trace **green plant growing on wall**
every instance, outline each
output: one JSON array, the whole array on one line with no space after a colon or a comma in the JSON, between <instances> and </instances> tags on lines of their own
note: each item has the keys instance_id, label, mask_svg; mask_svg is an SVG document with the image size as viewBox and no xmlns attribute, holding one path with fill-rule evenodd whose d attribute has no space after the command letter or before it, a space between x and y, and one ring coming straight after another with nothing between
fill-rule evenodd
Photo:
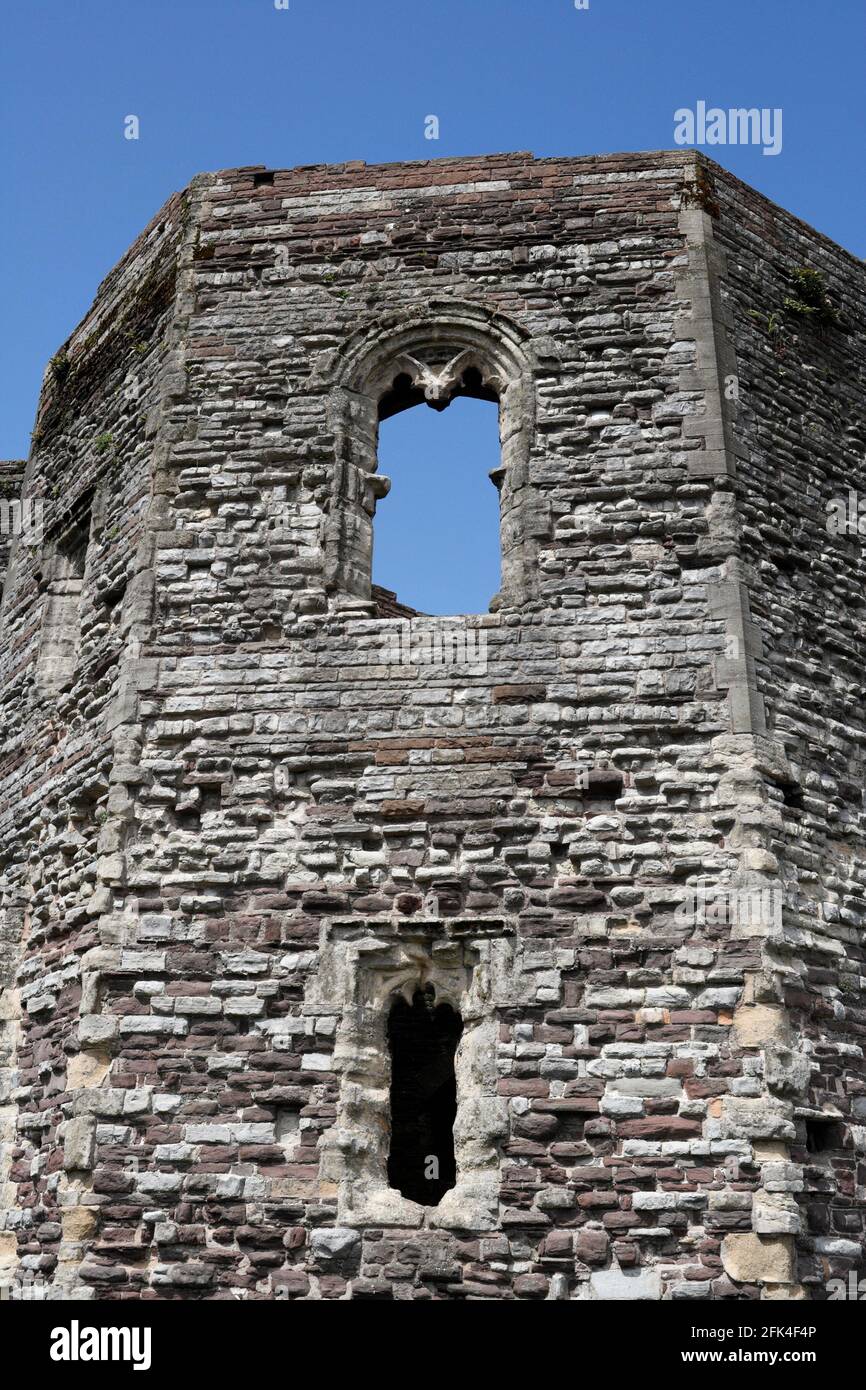
<instances>
[{"instance_id":1,"label":"green plant growing on wall","mask_svg":"<svg viewBox=\"0 0 866 1390\"><path fill-rule=\"evenodd\" d=\"M828 297L824 277L820 272L808 267L800 267L793 270L789 276L796 293L785 297L783 304L785 312L793 316L812 321L822 325L839 325L839 317Z\"/></svg>"},{"instance_id":2,"label":"green plant growing on wall","mask_svg":"<svg viewBox=\"0 0 866 1390\"><path fill-rule=\"evenodd\" d=\"M94 439L94 446L95 450L98 454L102 454L111 448L114 442L112 433L103 433Z\"/></svg>"},{"instance_id":3,"label":"green plant growing on wall","mask_svg":"<svg viewBox=\"0 0 866 1390\"><path fill-rule=\"evenodd\" d=\"M71 365L68 357L66 353L61 351L49 360L53 379L61 390L68 377Z\"/></svg>"},{"instance_id":4,"label":"green plant growing on wall","mask_svg":"<svg viewBox=\"0 0 866 1390\"><path fill-rule=\"evenodd\" d=\"M132 330L127 328L123 330L121 336L130 346L131 350L138 355L142 355L148 351L148 343L138 338Z\"/></svg>"},{"instance_id":5,"label":"green plant growing on wall","mask_svg":"<svg viewBox=\"0 0 866 1390\"><path fill-rule=\"evenodd\" d=\"M789 340L781 315L777 312L772 312L768 314L754 310L748 310L748 315L761 325L773 344L774 350L778 356L783 356Z\"/></svg>"},{"instance_id":6,"label":"green plant growing on wall","mask_svg":"<svg viewBox=\"0 0 866 1390\"><path fill-rule=\"evenodd\" d=\"M749 316L761 324L772 341L777 355L783 356L792 338L786 329L793 319L807 324L811 323L821 328L828 326L841 327L839 316L828 296L824 277L820 272L808 267L799 267L787 273L787 277L796 293L784 297L781 311L774 311L768 314L755 310L747 311Z\"/></svg>"}]
</instances>

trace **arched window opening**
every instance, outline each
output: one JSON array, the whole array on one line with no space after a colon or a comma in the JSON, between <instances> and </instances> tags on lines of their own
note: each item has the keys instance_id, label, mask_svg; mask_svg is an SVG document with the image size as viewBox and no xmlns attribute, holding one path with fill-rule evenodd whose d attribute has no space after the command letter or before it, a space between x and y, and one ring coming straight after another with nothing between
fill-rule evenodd
<instances>
[{"instance_id":1,"label":"arched window opening","mask_svg":"<svg viewBox=\"0 0 866 1390\"><path fill-rule=\"evenodd\" d=\"M391 1060L390 1112L391 1138L387 1169L389 1185L406 1198L426 1206L435 1206L456 1183L456 1165L453 1129L458 1104L454 1058L463 1027L461 1016L446 1003L436 1004L433 985L415 991L411 1005L400 995L392 1006L388 1020L388 1038Z\"/></svg>"},{"instance_id":2,"label":"arched window opening","mask_svg":"<svg viewBox=\"0 0 866 1390\"><path fill-rule=\"evenodd\" d=\"M477 304L433 297L420 313L417 306L360 328L339 348L318 353L312 381L330 391L327 411L334 430L335 464L332 495L323 502L324 590L338 606L363 610L369 602L380 617L447 616L504 611L536 600L540 583L539 545L551 535L552 507L534 475L537 376L555 356L546 338L535 344L525 326ZM394 495L379 508L392 486L387 473L394 473ZM411 408L426 402L435 414ZM419 443L412 432L426 428Z\"/></svg>"},{"instance_id":3,"label":"arched window opening","mask_svg":"<svg viewBox=\"0 0 866 1390\"><path fill-rule=\"evenodd\" d=\"M432 615L486 613L501 584L500 517L498 485L502 474L497 394L485 385L477 368L465 371L455 391L444 396L426 391L406 373L399 373L380 402L379 470L391 479L390 495L376 509L373 546L373 590L383 616L414 612ZM410 408L426 402L434 413Z\"/></svg>"}]
</instances>

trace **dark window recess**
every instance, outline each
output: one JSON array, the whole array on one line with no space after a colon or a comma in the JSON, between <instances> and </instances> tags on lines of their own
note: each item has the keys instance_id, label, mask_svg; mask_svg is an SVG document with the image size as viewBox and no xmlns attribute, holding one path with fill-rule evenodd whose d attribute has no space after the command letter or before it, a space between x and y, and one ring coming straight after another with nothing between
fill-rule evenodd
<instances>
[{"instance_id":1,"label":"dark window recess","mask_svg":"<svg viewBox=\"0 0 866 1390\"><path fill-rule=\"evenodd\" d=\"M92 492L80 499L73 516L62 530L50 540L46 549L45 601L38 664L38 679L41 690L46 693L67 689L74 678L81 632L81 607L92 518Z\"/></svg>"},{"instance_id":2,"label":"dark window recess","mask_svg":"<svg viewBox=\"0 0 866 1390\"><path fill-rule=\"evenodd\" d=\"M594 799L615 800L623 795L624 783L624 774L617 769L605 767L594 767L585 772L581 769L577 779L578 786L585 786L585 797Z\"/></svg>"},{"instance_id":3,"label":"dark window recess","mask_svg":"<svg viewBox=\"0 0 866 1390\"><path fill-rule=\"evenodd\" d=\"M433 986L415 992L411 1006L400 996L391 1009L388 1022L388 1037L391 1059L391 1140L387 1171L389 1184L405 1197L426 1206L436 1206L444 1194L456 1184L456 1167L453 1130L457 1100L454 1058L463 1025L459 1014L447 1004L436 1004Z\"/></svg>"},{"instance_id":4,"label":"dark window recess","mask_svg":"<svg viewBox=\"0 0 866 1390\"><path fill-rule=\"evenodd\" d=\"M806 1141L807 1152L816 1153L842 1150L845 1146L845 1125L841 1122L834 1120L828 1120L813 1119L805 1121Z\"/></svg>"},{"instance_id":5,"label":"dark window recess","mask_svg":"<svg viewBox=\"0 0 866 1390\"><path fill-rule=\"evenodd\" d=\"M111 578L105 577L104 581L100 580L95 597L95 601L109 610L113 610L123 598L128 584L128 578L125 573Z\"/></svg>"},{"instance_id":6,"label":"dark window recess","mask_svg":"<svg viewBox=\"0 0 866 1390\"><path fill-rule=\"evenodd\" d=\"M91 523L91 509L89 501L86 508L78 517L76 521L59 539L57 549L62 577L80 581L84 578Z\"/></svg>"},{"instance_id":7,"label":"dark window recess","mask_svg":"<svg viewBox=\"0 0 866 1390\"><path fill-rule=\"evenodd\" d=\"M804 809L804 789L797 781L784 781L780 779L773 779L774 784L781 793L783 804L787 807L800 810Z\"/></svg>"},{"instance_id":8,"label":"dark window recess","mask_svg":"<svg viewBox=\"0 0 866 1390\"><path fill-rule=\"evenodd\" d=\"M253 187L270 186L274 185L274 174L272 171L254 172L253 181Z\"/></svg>"}]
</instances>

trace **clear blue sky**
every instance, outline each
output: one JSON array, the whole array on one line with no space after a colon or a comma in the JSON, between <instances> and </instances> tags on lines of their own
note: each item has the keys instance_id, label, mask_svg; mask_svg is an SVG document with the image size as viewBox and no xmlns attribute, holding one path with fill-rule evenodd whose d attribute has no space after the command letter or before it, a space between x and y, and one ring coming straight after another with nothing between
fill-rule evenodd
<instances>
[{"instance_id":1,"label":"clear blue sky","mask_svg":"<svg viewBox=\"0 0 866 1390\"><path fill-rule=\"evenodd\" d=\"M86 310L99 282L169 194L202 170L257 163L274 167L350 159L388 161L528 148L539 156L672 147L675 109L696 104L783 108L783 152L765 157L759 147L715 147L707 151L745 180L858 254L864 255L863 85L866 20L865 0L691 0L590 0L589 10L577 11L573 0L290 0L286 11L265 0L12 0L4 6L0 83L3 213L0 223L3 310L0 457L26 456L41 376L46 362ZM394 441L393 451L412 452L414 474L443 455L437 433L450 415L412 410L428 442ZM414 555L414 574L376 572L392 588L449 565L439 533L436 557ZM497 587L465 544L452 557L488 595ZM488 488L490 429L465 431ZM130 113L140 117L140 140L123 139L123 121ZM440 140L424 139L424 117L439 116Z\"/></svg>"}]
</instances>

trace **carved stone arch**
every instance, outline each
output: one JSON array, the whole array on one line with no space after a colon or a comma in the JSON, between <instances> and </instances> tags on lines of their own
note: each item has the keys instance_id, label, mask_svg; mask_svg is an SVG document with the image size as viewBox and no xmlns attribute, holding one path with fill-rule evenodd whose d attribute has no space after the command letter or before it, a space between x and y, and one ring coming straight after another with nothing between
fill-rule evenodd
<instances>
[{"instance_id":1,"label":"carved stone arch","mask_svg":"<svg viewBox=\"0 0 866 1390\"><path fill-rule=\"evenodd\" d=\"M501 588L490 608L521 605L535 596L537 588L537 542L548 529L531 476L530 458L535 436L536 356L529 333L508 317L477 304L434 300L422 310L392 315L352 335L336 353L329 355L326 371L336 454L335 480L325 538L325 580L329 590L369 601L371 591L372 525L377 501L386 495L391 483L376 471L379 420L421 401L442 410L458 395L467 395L498 401L501 459L490 475L500 494Z\"/></svg>"}]
</instances>

